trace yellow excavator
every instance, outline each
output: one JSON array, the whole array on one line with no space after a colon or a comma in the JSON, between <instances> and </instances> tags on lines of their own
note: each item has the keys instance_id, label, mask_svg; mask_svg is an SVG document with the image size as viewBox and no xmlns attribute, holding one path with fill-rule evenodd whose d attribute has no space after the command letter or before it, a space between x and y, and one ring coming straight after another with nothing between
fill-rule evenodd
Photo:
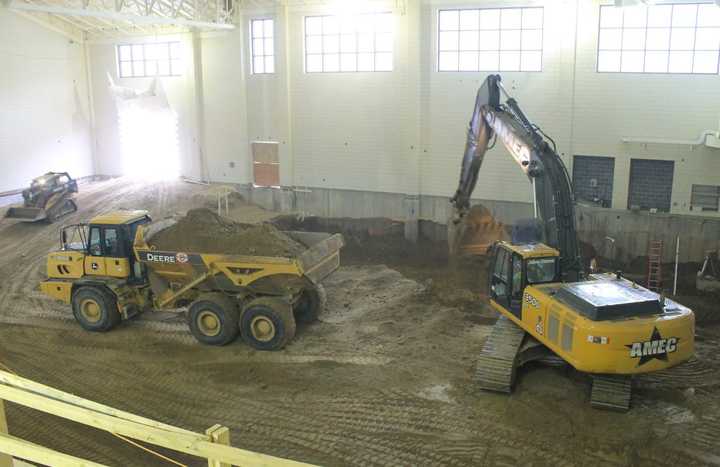
<instances>
[{"instance_id":1,"label":"yellow excavator","mask_svg":"<svg viewBox=\"0 0 720 467\"><path fill-rule=\"evenodd\" d=\"M632 375L668 369L687 360L694 354L694 316L691 310L679 304L622 277L620 272L612 274L586 274L583 269L575 223L575 211L572 185L563 162L557 153L553 140L527 118L514 99L507 94L498 75L489 75L478 91L473 115L470 121L458 188L451 199L452 217L448 224L448 236L451 255L468 248L460 243L467 229L471 198L484 157L493 140L500 140L531 182L536 218L516 223L508 240L497 241L489 251L489 293L491 306L501 314L480 354L475 377L481 389L507 393L512 391L518 367L529 361L559 357L579 371L592 376L591 405L596 408L625 411L631 406Z\"/></svg>"}]
</instances>

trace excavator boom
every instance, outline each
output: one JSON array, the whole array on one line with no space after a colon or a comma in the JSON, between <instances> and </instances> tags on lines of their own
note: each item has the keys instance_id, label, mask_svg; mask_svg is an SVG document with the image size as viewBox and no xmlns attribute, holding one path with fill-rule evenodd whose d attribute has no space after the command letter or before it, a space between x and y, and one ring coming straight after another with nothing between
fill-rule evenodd
<instances>
[{"instance_id":1,"label":"excavator boom","mask_svg":"<svg viewBox=\"0 0 720 467\"><path fill-rule=\"evenodd\" d=\"M448 236L451 253L456 253L465 229L465 219L470 207L470 199L477 183L480 169L486 153L490 148L493 137L500 140L532 184L536 214L544 238L539 239L560 251L561 270L564 280L576 280L583 274L575 225L574 202L571 183L564 164L558 155L551 139L545 135L540 128L529 121L514 99L505 92L499 75L489 75L477 93L474 110L468 129L458 188L451 199L452 215L448 224L449 232Z\"/></svg>"}]
</instances>

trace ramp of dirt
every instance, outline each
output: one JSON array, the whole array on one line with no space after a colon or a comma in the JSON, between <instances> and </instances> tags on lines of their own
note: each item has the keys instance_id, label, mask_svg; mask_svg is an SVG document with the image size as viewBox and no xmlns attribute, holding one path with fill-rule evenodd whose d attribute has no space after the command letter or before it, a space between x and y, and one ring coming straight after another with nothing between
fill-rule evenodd
<instances>
[{"instance_id":1,"label":"ramp of dirt","mask_svg":"<svg viewBox=\"0 0 720 467\"><path fill-rule=\"evenodd\" d=\"M191 209L173 225L157 233L150 241L153 246L161 250L247 255L295 257L303 253L306 248L270 224L266 223L256 224L247 224L239 223L218 215L206 208Z\"/></svg>"}]
</instances>

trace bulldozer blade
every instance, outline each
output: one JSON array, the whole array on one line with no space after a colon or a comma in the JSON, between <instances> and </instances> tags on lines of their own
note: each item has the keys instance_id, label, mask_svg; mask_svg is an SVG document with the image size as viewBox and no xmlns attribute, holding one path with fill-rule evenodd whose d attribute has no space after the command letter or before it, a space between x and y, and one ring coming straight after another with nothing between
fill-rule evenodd
<instances>
[{"instance_id":1,"label":"bulldozer blade","mask_svg":"<svg viewBox=\"0 0 720 467\"><path fill-rule=\"evenodd\" d=\"M45 210L41 208L23 207L12 207L8 209L5 215L5 218L21 220L27 222L34 222L43 220L47 218L47 214Z\"/></svg>"}]
</instances>

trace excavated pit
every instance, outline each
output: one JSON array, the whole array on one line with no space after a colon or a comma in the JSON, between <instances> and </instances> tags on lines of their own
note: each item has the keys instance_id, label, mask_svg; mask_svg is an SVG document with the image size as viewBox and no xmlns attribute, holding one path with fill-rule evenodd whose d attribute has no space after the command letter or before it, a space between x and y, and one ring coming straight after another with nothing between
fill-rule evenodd
<instances>
[{"instance_id":1,"label":"excavated pit","mask_svg":"<svg viewBox=\"0 0 720 467\"><path fill-rule=\"evenodd\" d=\"M402 224L386 219L334 219L287 216L272 222L277 229L344 233L347 246L341 252L341 268L324 281L329 306L318 322L303 326L289 346L280 352L255 352L240 340L220 348L199 345L190 335L183 320L165 321L160 314L146 313L104 334L85 332L76 324L69 306L41 295L36 286L44 278L47 252L58 247L55 226L0 222L0 277L0 362L22 376L121 409L201 432L218 422L230 428L234 446L326 466L441 465L471 466L482 465L718 465L720 428L720 326L712 322L698 323L696 345L698 359L680 367L638 378L632 410L626 414L599 412L588 406L588 383L581 375L564 368L532 366L519 371L516 391L511 397L479 391L472 381L476 360L496 315L486 306L487 263L468 261L455 268L448 263L445 239L423 239L416 245L404 240ZM160 466L168 463L103 432L7 402L10 434L57 450L109 465ZM172 182L148 185L121 179L84 185L79 196L79 212L68 216L66 223L85 222L97 214L121 207L147 209L155 220L215 201L205 186ZM242 224L266 222L275 214L240 202L231 205L229 218ZM197 459L160 449L163 454L186 465L204 465ZM699 297L711 312L717 309L716 302ZM425 225L424 234L442 226Z\"/></svg>"},{"instance_id":2,"label":"excavated pit","mask_svg":"<svg viewBox=\"0 0 720 467\"><path fill-rule=\"evenodd\" d=\"M202 253L294 257L299 256L307 249L269 223L251 224L240 223L218 215L206 208L197 208L190 210L173 225L157 233L150 241L151 245L160 250L180 251Z\"/></svg>"}]
</instances>

